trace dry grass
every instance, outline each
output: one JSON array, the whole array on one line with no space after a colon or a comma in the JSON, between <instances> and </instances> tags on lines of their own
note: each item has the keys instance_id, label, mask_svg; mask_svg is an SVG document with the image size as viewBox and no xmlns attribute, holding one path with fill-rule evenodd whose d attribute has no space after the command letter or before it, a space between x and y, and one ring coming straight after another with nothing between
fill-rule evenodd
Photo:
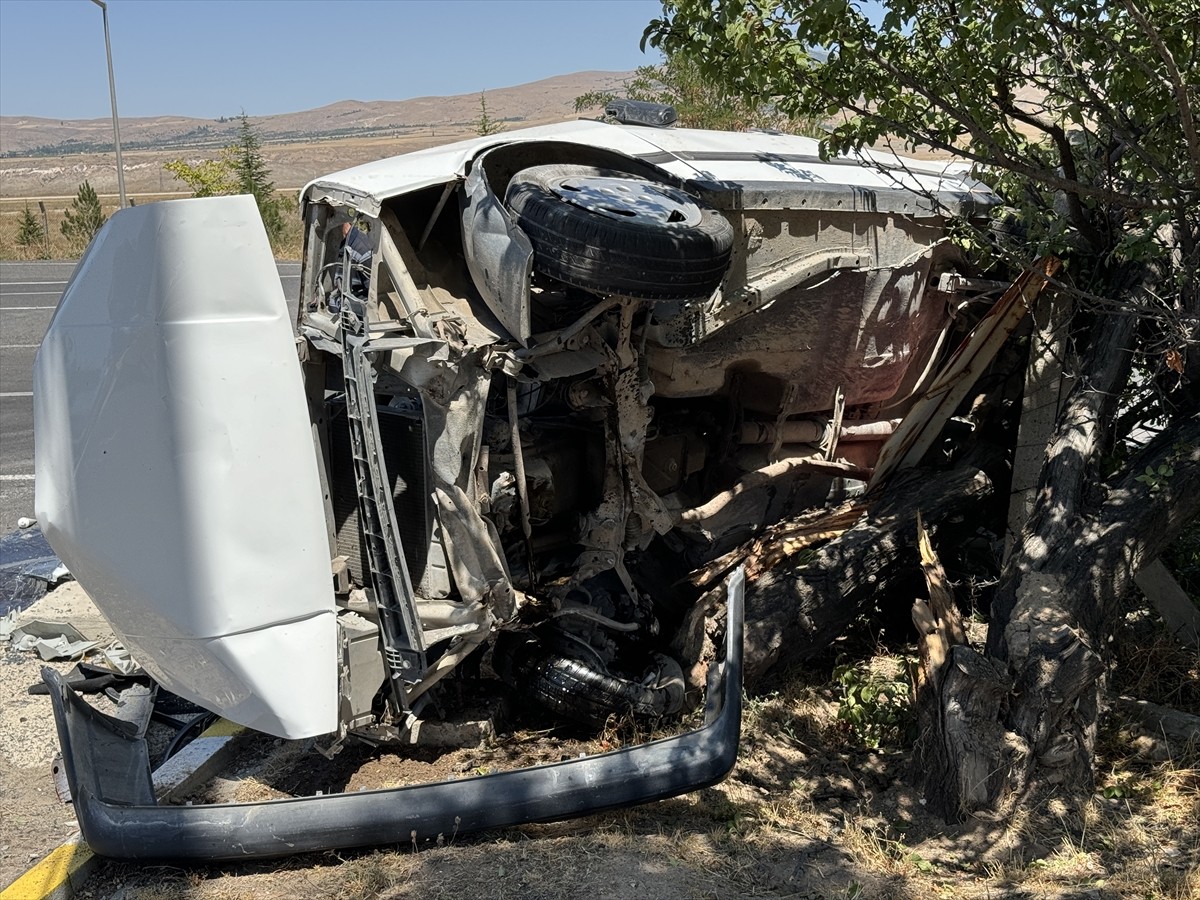
<instances>
[{"instance_id":1,"label":"dry grass","mask_svg":"<svg viewBox=\"0 0 1200 900\"><path fill-rule=\"evenodd\" d=\"M349 861L339 868L340 889L334 896L339 900L366 900L379 896L400 882L407 872L404 856L397 859L397 854L374 852L369 855L360 857Z\"/></svg>"},{"instance_id":2,"label":"dry grass","mask_svg":"<svg viewBox=\"0 0 1200 900\"><path fill-rule=\"evenodd\" d=\"M1195 747L1180 749L1158 761L1135 751L1136 724L1115 718L1105 723L1099 749L1101 770L1095 796L1078 813L1053 800L1008 821L979 820L951 828L925 813L918 796L903 783L908 756L901 747L869 752L851 746L837 719L837 697L824 672L800 671L776 683L771 694L747 699L740 759L733 775L720 785L672 800L582 820L514 828L478 836L453 836L418 847L409 843L365 853L328 853L254 867L147 871L115 866L95 886L107 890L118 881L129 900L323 897L359 900L374 898L593 898L794 897L803 900L915 900L927 898L1138 898L1142 900L1193 900L1200 895L1200 764ZM284 745L265 769L246 773L261 789L301 763L297 745ZM619 744L633 737L615 725L595 743Z\"/></svg>"},{"instance_id":3,"label":"dry grass","mask_svg":"<svg viewBox=\"0 0 1200 900\"><path fill-rule=\"evenodd\" d=\"M270 755L263 765L255 766L242 777L237 778L232 797L233 802L258 802L268 800L285 798L289 795L277 786L282 775L297 764L300 759L307 756L305 741L292 741L284 743L279 751Z\"/></svg>"},{"instance_id":4,"label":"dry grass","mask_svg":"<svg viewBox=\"0 0 1200 900\"><path fill-rule=\"evenodd\" d=\"M1186 646L1168 634L1157 618L1138 612L1128 617L1122 624L1113 646L1116 655L1113 682L1120 693L1200 716L1200 650Z\"/></svg>"},{"instance_id":5,"label":"dry grass","mask_svg":"<svg viewBox=\"0 0 1200 900\"><path fill-rule=\"evenodd\" d=\"M46 209L45 221L49 229L43 244L23 248L16 241L20 220L27 205L40 224L44 220L37 199L0 199L0 260L21 261L45 259L64 260L77 259L86 247L67 238L60 232L65 210L70 207L71 198L42 199ZM285 215L286 229L271 246L277 260L299 260L303 231L297 214ZM130 195L133 202L138 205L190 196L186 193L147 193ZM106 217L111 216L119 207L116 196L101 195L101 208ZM280 191L279 195L289 202L294 200L294 191Z\"/></svg>"}]
</instances>

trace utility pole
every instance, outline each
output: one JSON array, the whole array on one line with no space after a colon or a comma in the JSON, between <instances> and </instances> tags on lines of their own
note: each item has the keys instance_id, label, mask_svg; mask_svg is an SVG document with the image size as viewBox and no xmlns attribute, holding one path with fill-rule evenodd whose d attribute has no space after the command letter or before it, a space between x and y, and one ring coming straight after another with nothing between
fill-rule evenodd
<instances>
[{"instance_id":1,"label":"utility pole","mask_svg":"<svg viewBox=\"0 0 1200 900\"><path fill-rule=\"evenodd\" d=\"M120 208L124 209L127 205L120 137L114 74L113 70L107 13L107 4L101 0L90 0L96 5L100 7L102 11L105 43L108 69L113 126Z\"/></svg>"}]
</instances>

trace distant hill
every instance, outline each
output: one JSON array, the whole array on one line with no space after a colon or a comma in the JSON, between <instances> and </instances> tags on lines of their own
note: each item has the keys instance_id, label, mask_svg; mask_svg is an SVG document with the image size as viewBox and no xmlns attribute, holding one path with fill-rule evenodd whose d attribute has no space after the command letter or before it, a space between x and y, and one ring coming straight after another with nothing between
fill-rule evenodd
<instances>
[{"instance_id":1,"label":"distant hill","mask_svg":"<svg viewBox=\"0 0 1200 900\"><path fill-rule=\"evenodd\" d=\"M454 96L372 101L346 100L315 109L268 116L255 116L253 110L246 110L265 142L273 143L428 134L440 129L456 132L467 131L480 114L479 93ZM564 75L518 86L488 90L486 96L489 116L513 127L573 117L573 99L587 91L617 89L633 73L592 71ZM112 151L112 119L68 120L5 116L0 118L0 157L53 157ZM232 141L238 124L235 117L211 120L174 116L120 119L123 151L201 150L225 146Z\"/></svg>"}]
</instances>

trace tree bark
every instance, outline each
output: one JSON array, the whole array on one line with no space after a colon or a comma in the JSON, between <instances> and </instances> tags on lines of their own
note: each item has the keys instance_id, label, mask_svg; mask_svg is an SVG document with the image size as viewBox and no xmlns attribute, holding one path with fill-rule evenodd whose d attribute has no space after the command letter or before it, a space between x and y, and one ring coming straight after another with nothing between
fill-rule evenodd
<instances>
[{"instance_id":1,"label":"tree bark","mask_svg":"<svg viewBox=\"0 0 1200 900\"><path fill-rule=\"evenodd\" d=\"M1200 510L1200 416L1193 412L1143 450L1108 485L1090 483L1125 373L1120 361L1133 334L1132 322L1114 318L1100 321L1082 375L1068 402L1043 468L1033 515L1004 571L993 604L986 659L965 646L953 649L939 688L937 727L924 737L943 757L944 766L928 766L921 777L929 807L951 821L980 808L1004 809L1045 788L1061 784L1064 798L1078 798L1090 793L1097 717L1103 700L1104 649L1113 618L1138 569L1156 556ZM1165 465L1172 474L1145 476Z\"/></svg>"}]
</instances>

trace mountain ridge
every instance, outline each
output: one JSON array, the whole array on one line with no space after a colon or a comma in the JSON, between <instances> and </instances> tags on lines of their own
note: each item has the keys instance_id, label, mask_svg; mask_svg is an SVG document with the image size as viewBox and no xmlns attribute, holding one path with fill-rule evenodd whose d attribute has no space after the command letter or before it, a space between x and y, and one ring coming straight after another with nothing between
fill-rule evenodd
<instances>
[{"instance_id":1,"label":"mountain ridge","mask_svg":"<svg viewBox=\"0 0 1200 900\"><path fill-rule=\"evenodd\" d=\"M409 134L420 130L468 126L480 116L480 93L440 96L431 95L404 99L364 101L348 98L311 109L261 116L249 116L264 143ZM499 122L524 125L557 120L574 116L573 98L589 91L620 89L632 72L586 71L551 77L520 85L489 89L485 93L489 117ZM79 153L112 152L112 121L110 117L73 120L31 116L0 116L0 157L66 156ZM121 117L122 150L171 150L204 149L228 145L236 135L238 119L236 114L212 119L172 115L145 117Z\"/></svg>"}]
</instances>

